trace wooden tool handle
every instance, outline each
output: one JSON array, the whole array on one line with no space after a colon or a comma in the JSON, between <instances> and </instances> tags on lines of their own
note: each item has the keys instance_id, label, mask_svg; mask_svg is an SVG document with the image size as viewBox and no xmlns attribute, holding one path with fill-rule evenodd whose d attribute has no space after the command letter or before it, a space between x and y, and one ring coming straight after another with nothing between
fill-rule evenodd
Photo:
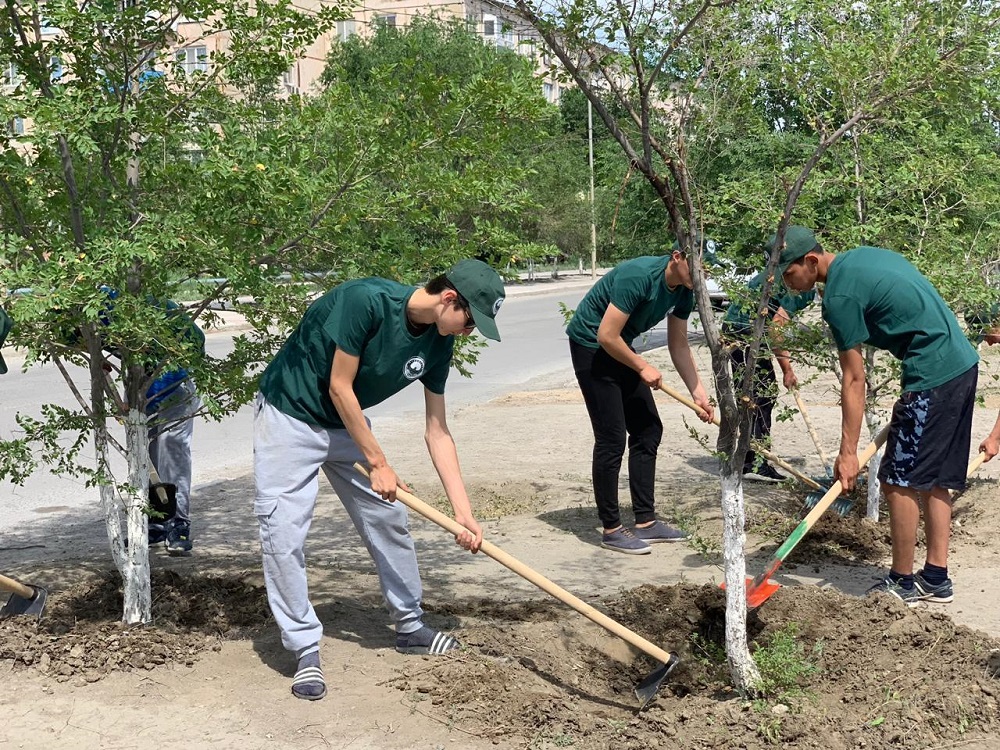
<instances>
[{"instance_id":1,"label":"wooden tool handle","mask_svg":"<svg viewBox=\"0 0 1000 750\"><path fill-rule=\"evenodd\" d=\"M825 453L819 440L818 434L814 428L799 394L798 387L791 390L798 409L806 425L807 429L822 462L827 470L832 470L832 465L829 461Z\"/></svg>"},{"instance_id":2,"label":"wooden tool handle","mask_svg":"<svg viewBox=\"0 0 1000 750\"><path fill-rule=\"evenodd\" d=\"M155 467L154 467L150 461L149 470L150 480L161 503L165 506L170 502L166 491L162 485L161 480Z\"/></svg>"},{"instance_id":3,"label":"wooden tool handle","mask_svg":"<svg viewBox=\"0 0 1000 750\"><path fill-rule=\"evenodd\" d=\"M967 477L969 477L979 469L986 460L986 452L981 452L968 464Z\"/></svg>"},{"instance_id":4,"label":"wooden tool handle","mask_svg":"<svg viewBox=\"0 0 1000 750\"><path fill-rule=\"evenodd\" d=\"M666 384L661 382L660 389L676 400L692 409L700 416L704 416L706 413L702 408L690 399ZM715 416L712 421L716 426L720 425L719 417Z\"/></svg>"},{"instance_id":5,"label":"wooden tool handle","mask_svg":"<svg viewBox=\"0 0 1000 750\"><path fill-rule=\"evenodd\" d=\"M595 623L621 638L660 662L665 663L670 660L671 654L663 650L599 611L491 543L483 539L481 547L482 552L552 596L558 599ZM415 512L457 536L468 531L456 521L403 489L397 488L396 495L397 499ZM359 463L353 467L367 478L369 473Z\"/></svg>"},{"instance_id":6,"label":"wooden tool handle","mask_svg":"<svg viewBox=\"0 0 1000 750\"><path fill-rule=\"evenodd\" d=\"M808 486L815 490L822 490L823 486L811 478L805 475L784 461L771 451L755 442L750 446L770 461L791 474ZM660 389L678 401L692 409L701 416L705 414L704 410L694 402L666 384L661 383ZM714 417L713 422L716 426L720 425L719 417Z\"/></svg>"},{"instance_id":7,"label":"wooden tool handle","mask_svg":"<svg viewBox=\"0 0 1000 750\"><path fill-rule=\"evenodd\" d=\"M1 588L29 600L35 596L35 592L32 588L6 576L0 575L0 588Z\"/></svg>"}]
</instances>

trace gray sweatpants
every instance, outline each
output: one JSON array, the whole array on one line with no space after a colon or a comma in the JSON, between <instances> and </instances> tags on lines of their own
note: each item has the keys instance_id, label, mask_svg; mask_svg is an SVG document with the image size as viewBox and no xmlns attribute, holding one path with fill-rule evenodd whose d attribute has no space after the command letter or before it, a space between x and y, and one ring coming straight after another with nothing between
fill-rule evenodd
<instances>
[{"instance_id":1,"label":"gray sweatpants","mask_svg":"<svg viewBox=\"0 0 1000 750\"><path fill-rule=\"evenodd\" d=\"M346 429L324 429L283 414L258 393L254 421L254 469L256 488L254 511L259 523L265 581L270 607L281 632L283 646L299 657L317 649L323 630L308 595L304 549L318 493L318 472L321 467L353 522L375 564L383 597L398 634L410 633L422 628L422 590L413 541L409 533L406 508L400 503L389 503L371 490L369 481L352 467L365 459Z\"/></svg>"},{"instance_id":2,"label":"gray sweatpants","mask_svg":"<svg viewBox=\"0 0 1000 750\"><path fill-rule=\"evenodd\" d=\"M179 384L173 393L158 405L158 409L150 414L149 451L150 459L158 474L161 482L175 484L177 508L175 519L190 523L190 491L192 480L192 463L191 450L194 422L191 416L202 406L194 382L188 379Z\"/></svg>"}]
</instances>

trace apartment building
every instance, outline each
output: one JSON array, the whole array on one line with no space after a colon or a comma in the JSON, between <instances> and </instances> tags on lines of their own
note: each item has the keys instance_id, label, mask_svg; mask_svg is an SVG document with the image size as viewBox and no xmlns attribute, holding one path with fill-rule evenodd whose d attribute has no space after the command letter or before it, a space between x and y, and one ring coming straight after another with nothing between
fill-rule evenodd
<instances>
[{"instance_id":1,"label":"apartment building","mask_svg":"<svg viewBox=\"0 0 1000 750\"><path fill-rule=\"evenodd\" d=\"M553 59L540 36L512 5L496 0L368 0L356 8L352 18L338 22L335 29L317 39L282 76L281 90L285 95L308 94L317 84L332 46L356 34L366 35L379 24L395 27L404 27L417 17L437 17L443 19L462 19L489 44L511 49L533 60L539 75L539 84L546 99L556 104L565 85L551 74ZM229 49L230 39L228 32L213 32L198 20L180 17L173 27L177 41L162 59L150 60L150 68L161 73L169 67L174 74L190 75L209 71L214 53ZM0 70L0 93L10 92L19 82L19 74L14 63L4 63ZM17 118L2 124L15 137L24 133L30 122ZM324 5L323 0L297 0L296 7L304 11L316 10ZM58 29L42 28L43 40L53 38L60 33ZM54 76L62 75L62 63L53 56L52 67Z\"/></svg>"},{"instance_id":2,"label":"apartment building","mask_svg":"<svg viewBox=\"0 0 1000 750\"><path fill-rule=\"evenodd\" d=\"M511 49L534 60L540 77L540 85L547 100L557 104L563 85L553 76L548 74L552 61L540 36L511 5L493 0L369 0L364 4L358 5L351 19L338 22L335 30L316 40L282 77L282 90L288 94L308 94L318 82L331 46L356 34L368 34L378 23L393 27L404 27L417 17L437 17L443 19L463 19L488 43ZM184 72L207 71L213 52L227 49L229 41L227 33L207 34L197 21L181 19L177 26L178 45L172 53ZM298 0L296 7L308 11L323 6L321 0Z\"/></svg>"}]
</instances>

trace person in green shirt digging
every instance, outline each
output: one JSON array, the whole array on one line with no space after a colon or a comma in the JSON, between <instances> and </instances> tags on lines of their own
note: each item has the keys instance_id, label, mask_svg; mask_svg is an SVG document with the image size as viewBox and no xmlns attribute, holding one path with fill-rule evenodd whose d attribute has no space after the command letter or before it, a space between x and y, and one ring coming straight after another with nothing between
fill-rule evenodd
<instances>
[{"instance_id":1,"label":"person in green shirt digging","mask_svg":"<svg viewBox=\"0 0 1000 750\"><path fill-rule=\"evenodd\" d=\"M759 307L760 289L766 279L766 271L760 271L748 282L749 298L743 302L733 301L728 307L722 323L722 333L737 344L730 351L731 369L738 388L742 381L747 364L753 319ZM751 422L751 438L755 443L766 445L770 439L773 409L777 399L777 384L770 350L767 341L763 341L755 363L751 389L754 406ZM810 291L800 294L792 294L783 289L780 281L773 287L766 312L775 340L779 337L779 328L814 300L816 292ZM787 479L761 456L749 449L744 460L743 475L745 479L774 483ZM788 390L799 385L788 352L777 347L773 353L782 372L783 385Z\"/></svg>"},{"instance_id":2,"label":"person in green shirt digging","mask_svg":"<svg viewBox=\"0 0 1000 750\"><path fill-rule=\"evenodd\" d=\"M804 292L823 282L822 315L833 333L843 370L841 446L833 470L847 491L854 487L859 470L858 444L865 403L865 370L862 343L890 352L902 364L902 394L894 407L879 476L889 505L892 558L891 570L869 593L891 593L912 607L922 600L945 603L953 601L953 585L947 569L952 503L949 491L965 489L979 357L933 285L903 255L877 247L859 247L840 254L825 253L812 231L802 226L788 227L778 269L787 288ZM923 500L927 558L923 568L913 573L919 513Z\"/></svg>"},{"instance_id":3,"label":"person in green shirt digging","mask_svg":"<svg viewBox=\"0 0 1000 750\"><path fill-rule=\"evenodd\" d=\"M629 554L649 554L651 543L682 541L688 535L656 519L654 498L655 464L663 429L651 391L662 384L661 372L635 352L631 342L667 317L668 347L672 363L702 411L702 421L711 422L715 413L697 372L687 337L688 318L694 306L691 277L687 257L675 247L668 255L635 258L620 264L599 280L579 304L567 329L573 366L590 418L595 438L592 461L592 475L598 514L603 527L601 547ZM621 524L617 485L627 437L629 452L629 483L635 521L634 533Z\"/></svg>"},{"instance_id":4,"label":"person in green shirt digging","mask_svg":"<svg viewBox=\"0 0 1000 750\"><path fill-rule=\"evenodd\" d=\"M319 645L323 629L308 596L304 548L318 493L318 471L322 469L349 514L376 565L384 600L396 627L396 651L408 654L439 655L459 647L458 641L423 624L422 590L413 541L408 531L406 508L394 502L397 487L404 487L376 439L363 412L418 380L424 387L427 447L459 524L466 529L455 541L470 552L477 552L483 539L462 479L455 445L447 425L444 394L456 336L470 334L475 327L487 338L500 340L495 320L505 297L502 281L493 269L478 260L463 260L419 289L377 277L344 282L314 302L261 378L254 419L255 512L259 525L268 600L285 645L298 659L291 689L295 697L316 701L327 694L319 659ZM353 468L356 462L369 466L370 479Z\"/></svg>"}]
</instances>

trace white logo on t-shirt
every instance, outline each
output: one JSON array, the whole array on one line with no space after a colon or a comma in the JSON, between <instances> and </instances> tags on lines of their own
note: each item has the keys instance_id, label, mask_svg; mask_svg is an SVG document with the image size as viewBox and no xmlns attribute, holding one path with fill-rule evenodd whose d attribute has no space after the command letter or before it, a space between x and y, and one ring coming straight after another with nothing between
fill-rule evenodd
<instances>
[{"instance_id":1,"label":"white logo on t-shirt","mask_svg":"<svg viewBox=\"0 0 1000 750\"><path fill-rule=\"evenodd\" d=\"M495 317L498 312L503 304L504 298L501 297L496 299L493 305L492 311L494 316Z\"/></svg>"},{"instance_id":2,"label":"white logo on t-shirt","mask_svg":"<svg viewBox=\"0 0 1000 750\"><path fill-rule=\"evenodd\" d=\"M425 367L425 362L422 356L416 356L411 358L405 363L403 373L406 378L410 380L414 380L418 378L423 374Z\"/></svg>"}]
</instances>

